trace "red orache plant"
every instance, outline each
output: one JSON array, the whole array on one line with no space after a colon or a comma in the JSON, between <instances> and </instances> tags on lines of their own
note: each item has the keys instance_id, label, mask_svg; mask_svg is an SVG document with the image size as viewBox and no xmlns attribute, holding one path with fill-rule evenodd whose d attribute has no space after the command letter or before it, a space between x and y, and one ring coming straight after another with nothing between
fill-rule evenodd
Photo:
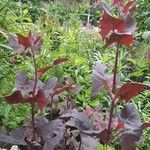
<instances>
[{"instance_id":1,"label":"red orache plant","mask_svg":"<svg viewBox=\"0 0 150 150\"><path fill-rule=\"evenodd\" d=\"M114 0L112 4L113 9L115 6L117 9L117 13L114 17L111 8L104 3L102 1L101 6L103 10L103 15L100 21L100 36L101 34L103 40L105 40L106 44L105 43L105 48L114 43L116 46L116 52L115 59L114 72L113 76L107 75L105 69L106 71L106 66L98 62L96 64L93 70L92 76L93 82L93 89L92 93L95 95L100 91L103 86L105 86L109 93L111 97L111 103L108 122L107 121L108 125L105 129L105 140L103 140L104 143L109 144L111 143L112 132L113 112L115 107L118 102L124 100L126 103L130 101L133 97L138 95L141 92L146 89L150 88L150 84L136 83L126 83L121 86L119 90L118 91L117 82L118 84L117 77L117 73L119 53L119 47L122 45L126 46L127 48L131 48L134 38L134 32L136 29L136 23L132 17L131 16L132 5L134 1L128 1L125 5L123 1L124 0ZM146 123L148 124L148 126L144 126L145 123L142 124L139 118L138 113L135 108L133 104L127 104L123 110L122 111L119 119L121 123L118 124L119 128L121 127L121 137L122 149L124 150L128 150L130 149L135 150L136 148L135 143L140 140L140 138L142 134L142 130L150 125L150 123ZM135 116L134 120L129 120L129 122L125 122L131 115ZM131 127L127 132L128 124L131 124ZM137 123L139 123L137 127L132 126ZM135 133L135 129L136 130L141 134ZM135 109L135 112L132 112L131 109ZM130 142L128 141L131 140Z\"/></svg>"},{"instance_id":2,"label":"red orache plant","mask_svg":"<svg viewBox=\"0 0 150 150\"><path fill-rule=\"evenodd\" d=\"M35 133L35 123L34 119L35 111L34 113L35 104L37 104L38 108L42 111L47 105L49 103L45 94L44 84L39 80L39 77L43 75L47 70L55 65L57 65L67 60L67 58L59 58L53 61L51 64L44 68L38 68L37 65L35 55L41 49L43 41L42 40L41 36L37 35L34 35L31 30L30 30L27 37L24 36L20 34L17 34L17 38L16 36L10 36L8 40L9 41L9 45L14 49L14 52L21 54L23 54L30 53L33 60L33 65L35 70L34 73L34 79L32 80L29 79L24 72L25 71L20 71L17 76L16 79L16 91L15 91L10 95L5 97L6 101L10 104L26 103L30 103L31 105L32 125L33 136L32 139L34 141L36 136Z\"/></svg>"}]
</instances>

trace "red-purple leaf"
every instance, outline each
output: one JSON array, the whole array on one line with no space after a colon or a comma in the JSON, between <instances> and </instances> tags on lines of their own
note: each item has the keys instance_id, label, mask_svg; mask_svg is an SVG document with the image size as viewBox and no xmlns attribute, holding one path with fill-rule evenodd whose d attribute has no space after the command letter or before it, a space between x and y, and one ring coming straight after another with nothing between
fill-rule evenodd
<instances>
[{"instance_id":1,"label":"red-purple leaf","mask_svg":"<svg viewBox=\"0 0 150 150\"><path fill-rule=\"evenodd\" d=\"M35 101L40 109L42 111L47 105L47 101L44 90L40 89L39 90L36 96L34 97Z\"/></svg>"},{"instance_id":2,"label":"red-purple leaf","mask_svg":"<svg viewBox=\"0 0 150 150\"><path fill-rule=\"evenodd\" d=\"M17 53L25 53L30 52L25 49L31 48L33 48L31 49L35 51L35 52L40 50L43 43L43 42L40 36L36 35L32 35L34 34L30 31L32 30L30 30L27 37L17 33L17 37L13 36L11 36L8 38L9 44L14 50Z\"/></svg>"},{"instance_id":3,"label":"red-purple leaf","mask_svg":"<svg viewBox=\"0 0 150 150\"><path fill-rule=\"evenodd\" d=\"M113 0L113 5L118 5L122 6L124 1L125 0Z\"/></svg>"},{"instance_id":4,"label":"red-purple leaf","mask_svg":"<svg viewBox=\"0 0 150 150\"><path fill-rule=\"evenodd\" d=\"M132 98L135 96L136 96L141 92L145 90L145 89L149 87L148 85L140 83L127 83L123 85L119 90L115 97L116 98L118 98L122 100L126 100L124 101L127 102Z\"/></svg>"},{"instance_id":5,"label":"red-purple leaf","mask_svg":"<svg viewBox=\"0 0 150 150\"><path fill-rule=\"evenodd\" d=\"M13 104L22 103L26 103L30 100L24 98L21 93L21 91L16 91L14 92L10 95L5 97L5 100L8 102L6 103Z\"/></svg>"},{"instance_id":6,"label":"red-purple leaf","mask_svg":"<svg viewBox=\"0 0 150 150\"><path fill-rule=\"evenodd\" d=\"M27 146L27 144L24 139L26 135L28 129L26 128L28 127L21 127L23 128L19 128L14 131L12 131L9 135L6 133L0 133L0 146L1 148L5 148L10 149L11 146L16 145L21 146L19 145L26 146Z\"/></svg>"}]
</instances>

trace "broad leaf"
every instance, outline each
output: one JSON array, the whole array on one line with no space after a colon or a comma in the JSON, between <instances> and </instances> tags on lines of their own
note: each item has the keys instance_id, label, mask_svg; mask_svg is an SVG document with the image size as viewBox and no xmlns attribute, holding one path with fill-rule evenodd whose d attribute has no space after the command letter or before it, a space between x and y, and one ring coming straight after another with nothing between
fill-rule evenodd
<instances>
[{"instance_id":1,"label":"broad leaf","mask_svg":"<svg viewBox=\"0 0 150 150\"><path fill-rule=\"evenodd\" d=\"M121 128L120 133L121 131L121 138L120 138L122 146L122 150L136 150L136 146L137 142L139 142L141 140L143 133L143 125L140 119L140 117L134 105L135 104L129 103L122 109L122 110L119 117L120 121L124 123L124 128Z\"/></svg>"},{"instance_id":2,"label":"broad leaf","mask_svg":"<svg viewBox=\"0 0 150 150\"><path fill-rule=\"evenodd\" d=\"M104 3L102 3L101 6L104 11L104 13L100 22L100 29L101 29L100 33L103 39L106 39L106 42L105 47L106 47L112 44L112 43L123 44L129 48L130 48L131 45L133 41L133 34L136 29L136 23L134 19L132 18L130 14L128 14L122 17L116 17L112 16L111 12L107 5ZM123 11L127 11L130 6L130 3L127 3L126 7L124 7L125 10ZM122 3L122 1L116 1L113 3Z\"/></svg>"},{"instance_id":3,"label":"broad leaf","mask_svg":"<svg viewBox=\"0 0 150 150\"><path fill-rule=\"evenodd\" d=\"M12 131L9 135L7 134L1 133L0 136L0 144L1 148L8 148L8 146L17 145L27 146L27 144L24 139L25 139L26 134L28 129L27 127L21 127L23 128L19 128L14 131Z\"/></svg>"},{"instance_id":4,"label":"broad leaf","mask_svg":"<svg viewBox=\"0 0 150 150\"><path fill-rule=\"evenodd\" d=\"M127 83L123 85L119 90L115 97L115 99L118 98L122 100L126 100L124 101L127 102L132 98L135 96L136 96L141 92L145 90L146 88L150 88L150 86L148 84L136 83Z\"/></svg>"},{"instance_id":5,"label":"broad leaf","mask_svg":"<svg viewBox=\"0 0 150 150\"><path fill-rule=\"evenodd\" d=\"M23 45L19 44L17 37L16 37L12 35L10 36L9 36L8 40L10 47L12 47L15 53L20 53L18 54L24 53L25 47Z\"/></svg>"},{"instance_id":6,"label":"broad leaf","mask_svg":"<svg viewBox=\"0 0 150 150\"><path fill-rule=\"evenodd\" d=\"M107 67L99 62L97 60L96 64L93 69L92 74L92 94L93 96L97 95L97 93L101 90L103 86L106 86L109 91L111 91L112 85L112 76L108 75L106 72Z\"/></svg>"},{"instance_id":7,"label":"broad leaf","mask_svg":"<svg viewBox=\"0 0 150 150\"><path fill-rule=\"evenodd\" d=\"M48 104L47 99L45 95L45 94L44 90L40 89L39 90L37 94L37 96L36 94L34 98L35 100L35 101L40 109L42 111L47 105Z\"/></svg>"},{"instance_id":8,"label":"broad leaf","mask_svg":"<svg viewBox=\"0 0 150 150\"><path fill-rule=\"evenodd\" d=\"M99 145L98 139L97 139L93 137L87 136L89 135L81 134L81 138L82 142L81 148L84 150L97 150L98 149L98 145Z\"/></svg>"},{"instance_id":9,"label":"broad leaf","mask_svg":"<svg viewBox=\"0 0 150 150\"><path fill-rule=\"evenodd\" d=\"M16 91L11 94L11 95L4 97L7 102L7 103L12 104L22 103L26 103L30 100L24 98L21 93L21 91Z\"/></svg>"},{"instance_id":10,"label":"broad leaf","mask_svg":"<svg viewBox=\"0 0 150 150\"><path fill-rule=\"evenodd\" d=\"M121 34L119 33L115 33L114 31L114 33L110 35L108 39L106 39L106 43L104 47L106 48L108 46L114 43L118 44L119 45L125 45L126 47L130 49L132 45L134 38L133 40L133 35L132 35L125 33Z\"/></svg>"},{"instance_id":11,"label":"broad leaf","mask_svg":"<svg viewBox=\"0 0 150 150\"><path fill-rule=\"evenodd\" d=\"M28 36L24 36L20 34L17 34L17 37L13 36L9 36L8 40L9 44L14 50L14 52L19 53L27 53L30 52L26 49L30 48L34 51L36 52L40 50L42 46L43 42L40 36L36 35L33 35L32 31L31 33L31 29L28 34Z\"/></svg>"},{"instance_id":12,"label":"broad leaf","mask_svg":"<svg viewBox=\"0 0 150 150\"><path fill-rule=\"evenodd\" d=\"M24 46L24 50L25 49L29 48L31 44L29 38L22 35L21 34L17 34L18 43Z\"/></svg>"},{"instance_id":13,"label":"broad leaf","mask_svg":"<svg viewBox=\"0 0 150 150\"><path fill-rule=\"evenodd\" d=\"M60 118L64 119L65 120L70 120L70 118L74 118L72 120L67 123L68 128L69 127L73 127L76 128L80 130L89 130L93 129L93 127L92 123L84 112L79 112L75 109L71 109L73 110L69 110L63 113Z\"/></svg>"},{"instance_id":14,"label":"broad leaf","mask_svg":"<svg viewBox=\"0 0 150 150\"><path fill-rule=\"evenodd\" d=\"M101 20L100 21L100 31L101 29L100 33L103 39L106 39L104 38L115 31L113 30L116 30L120 33L124 32L125 28L125 21L122 19L112 17L112 16L105 11L104 12L104 13Z\"/></svg>"},{"instance_id":15,"label":"broad leaf","mask_svg":"<svg viewBox=\"0 0 150 150\"><path fill-rule=\"evenodd\" d=\"M21 71L17 74L16 79L16 83L15 83L16 85L16 89L21 91L23 96L27 96L25 97L29 96L27 97L31 96L32 93L34 88L35 81L33 80L29 80L29 79L25 73L24 71ZM35 92L37 93L39 89L43 89L43 83L39 80L38 79L36 86L36 90Z\"/></svg>"},{"instance_id":16,"label":"broad leaf","mask_svg":"<svg viewBox=\"0 0 150 150\"><path fill-rule=\"evenodd\" d=\"M44 150L54 150L57 145L58 145L63 138L65 131L65 124L61 121L63 120L58 120L60 119L56 120L55 120L48 123L43 130L44 131L43 133L43 137L45 141L45 143L43 149Z\"/></svg>"},{"instance_id":17,"label":"broad leaf","mask_svg":"<svg viewBox=\"0 0 150 150\"><path fill-rule=\"evenodd\" d=\"M24 97L21 92L22 91L16 91L14 92L10 95L5 97L5 98L7 102L7 103L12 104L17 104L21 103L19 104L28 103L37 103L37 104L41 111L42 110L47 106L47 100L45 94L45 92L41 89L39 89L37 93L34 97L29 97L31 96L27 97Z\"/></svg>"}]
</instances>

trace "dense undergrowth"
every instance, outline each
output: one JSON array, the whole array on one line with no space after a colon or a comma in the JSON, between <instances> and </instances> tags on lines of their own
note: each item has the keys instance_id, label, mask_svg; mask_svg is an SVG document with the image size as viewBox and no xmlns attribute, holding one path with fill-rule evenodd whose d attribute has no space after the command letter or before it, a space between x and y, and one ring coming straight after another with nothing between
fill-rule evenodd
<instances>
[{"instance_id":1,"label":"dense undergrowth","mask_svg":"<svg viewBox=\"0 0 150 150\"><path fill-rule=\"evenodd\" d=\"M12 90L16 73L23 69L27 72L33 73L35 68L31 65L32 61L29 56L21 57L13 53L12 48L8 46L8 35L18 33L25 35L31 29L41 35L43 40L43 44L42 51L38 57L37 55L37 62L38 66L43 67L48 64L57 57L65 56L69 59L69 63L64 63L63 65L55 67L55 69L51 69L42 77L42 81L46 81L50 77L56 76L61 79L64 79L68 77L72 77L76 83L83 86L83 90L77 95L76 100L77 105L82 108L88 104L92 107L96 107L99 103L103 103L104 111L108 111L108 103L104 90L95 98L91 97L91 73L92 67L96 60L100 60L101 62L106 64L111 68L113 68L115 54L113 47L104 49L103 46L103 42L98 32L97 25L102 12L99 8L79 3L75 3L71 4L67 3L57 2L30 1L19 1L1 0L0 3L0 77L1 80L0 85L0 120L1 126L5 126L7 129L11 130L21 125L27 119L26 116L29 116L30 111L27 105L11 105L6 104L3 97L12 92ZM150 20L149 16L150 12L150 5L148 1L137 0L137 8L135 16L138 24L138 28L135 36L137 40L134 44L136 46L128 52L126 48L122 48L120 55L119 66L118 65L119 78L124 81L150 82L150 46L147 40L147 36L150 25ZM143 121L149 121L150 115L150 92L146 91L135 98L134 102L136 103ZM150 149L150 139L149 135L150 131L146 130L144 132L145 137L144 140L139 147L139 150ZM91 16L90 20L94 26L87 27L86 24L89 20L88 19L89 11ZM113 70L109 70L109 72L113 72Z\"/></svg>"}]
</instances>

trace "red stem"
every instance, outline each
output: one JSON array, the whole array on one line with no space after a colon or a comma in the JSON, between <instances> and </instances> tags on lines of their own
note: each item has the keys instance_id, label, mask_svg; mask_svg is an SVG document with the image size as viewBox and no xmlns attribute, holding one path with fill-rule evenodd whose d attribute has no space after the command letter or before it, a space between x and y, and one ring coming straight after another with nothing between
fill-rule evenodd
<instances>
[{"instance_id":1,"label":"red stem","mask_svg":"<svg viewBox=\"0 0 150 150\"><path fill-rule=\"evenodd\" d=\"M32 50L33 64L34 64L35 72L34 86L33 89L32 97L36 96L35 95L37 83L38 78L37 77L37 68L35 56L33 47L31 50ZM33 136L33 140L35 140L35 122L34 115L35 117L34 108L34 103L31 103L31 110L32 120L32 124Z\"/></svg>"},{"instance_id":2,"label":"red stem","mask_svg":"<svg viewBox=\"0 0 150 150\"><path fill-rule=\"evenodd\" d=\"M115 62L114 69L113 84L112 89L112 93L115 94L116 87L116 83L117 73L118 65L119 51L119 43L118 41L116 52ZM108 128L108 138L107 139L109 144L110 139L111 127L113 115L113 111L115 106L115 99L112 99L110 111L109 117Z\"/></svg>"},{"instance_id":3,"label":"red stem","mask_svg":"<svg viewBox=\"0 0 150 150\"><path fill-rule=\"evenodd\" d=\"M114 95L116 88L116 84L117 72L118 64L119 50L119 44L117 44L116 56L115 59L114 72L113 81L112 92Z\"/></svg>"}]
</instances>

